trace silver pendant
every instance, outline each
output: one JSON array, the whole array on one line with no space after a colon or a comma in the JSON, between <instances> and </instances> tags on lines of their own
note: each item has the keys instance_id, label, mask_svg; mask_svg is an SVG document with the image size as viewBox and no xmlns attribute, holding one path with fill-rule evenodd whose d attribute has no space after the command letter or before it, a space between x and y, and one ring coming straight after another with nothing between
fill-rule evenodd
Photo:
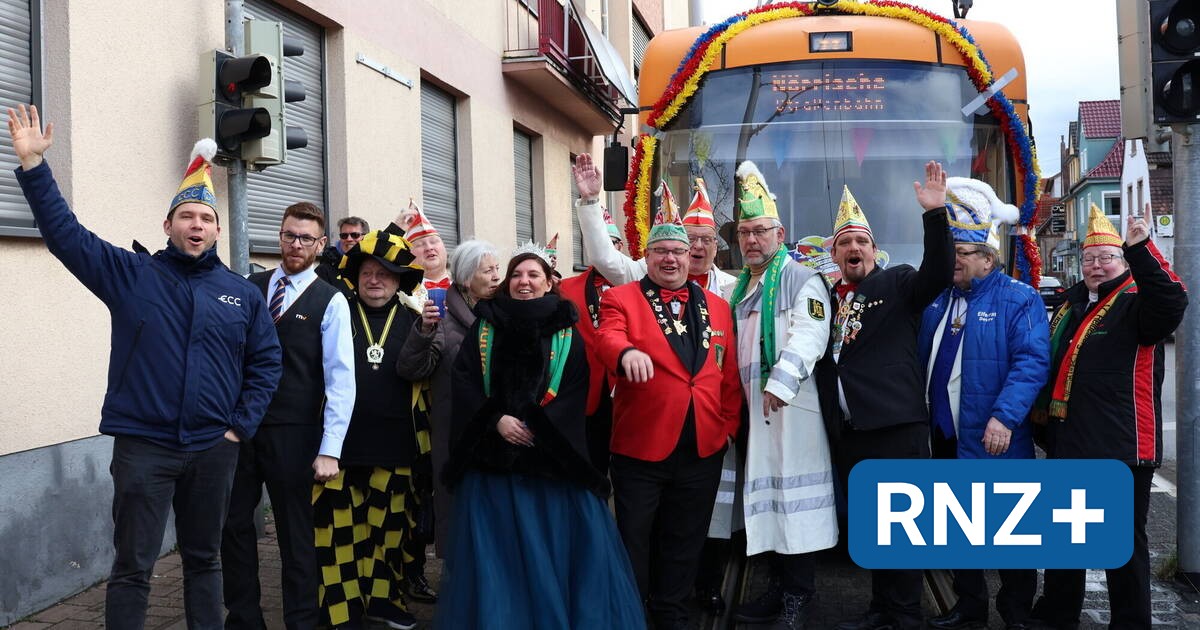
<instances>
[{"instance_id":1,"label":"silver pendant","mask_svg":"<svg viewBox=\"0 0 1200 630\"><path fill-rule=\"evenodd\" d=\"M378 369L378 364L382 363L384 354L384 350L382 346L378 344L373 344L366 349L366 354L368 363L371 363L375 369Z\"/></svg>"}]
</instances>

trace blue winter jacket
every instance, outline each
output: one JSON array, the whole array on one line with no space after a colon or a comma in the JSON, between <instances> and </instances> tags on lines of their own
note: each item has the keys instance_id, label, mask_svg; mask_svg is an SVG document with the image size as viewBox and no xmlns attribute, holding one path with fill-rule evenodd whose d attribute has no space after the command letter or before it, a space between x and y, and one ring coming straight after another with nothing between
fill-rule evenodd
<instances>
[{"instance_id":1,"label":"blue winter jacket","mask_svg":"<svg viewBox=\"0 0 1200 630\"><path fill-rule=\"evenodd\" d=\"M1032 431L1026 418L1049 374L1049 327L1044 304L1036 290L996 269L986 277L972 280L972 286L967 296L961 352L961 388L958 421L957 454L959 458L991 458L981 443L989 418L995 417L1013 432L1008 450L998 458L1030 458L1034 457ZM951 302L951 290L947 289L923 313L918 339L919 355L928 367L935 332L943 323L943 317Z\"/></svg>"},{"instance_id":2,"label":"blue winter jacket","mask_svg":"<svg viewBox=\"0 0 1200 630\"><path fill-rule=\"evenodd\" d=\"M253 436L274 392L281 373L281 349L262 292L221 263L214 248L194 259L171 245L155 254L135 253L113 246L82 226L61 195L47 162L27 171L18 168L15 172L49 250L94 294L106 304L111 314L111 347L107 388L101 413L100 431L106 434L136 436L185 451L202 450L216 444L231 427L243 440Z\"/></svg>"}]
</instances>

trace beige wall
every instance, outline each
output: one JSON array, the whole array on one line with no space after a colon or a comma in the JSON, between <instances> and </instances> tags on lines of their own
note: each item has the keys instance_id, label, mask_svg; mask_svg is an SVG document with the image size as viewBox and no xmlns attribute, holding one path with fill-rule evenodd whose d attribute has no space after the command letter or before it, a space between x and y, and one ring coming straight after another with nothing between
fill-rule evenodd
<instances>
[{"instance_id":1,"label":"beige wall","mask_svg":"<svg viewBox=\"0 0 1200 630\"><path fill-rule=\"evenodd\" d=\"M514 125L535 136L536 234L541 241L560 231L560 260L570 260L569 156L592 148L593 137L502 74L502 56L505 43L505 3L428 0L342 2L335 0L281 1L326 28L328 190L331 219L355 213L382 227L413 196L420 200L420 85L428 81L459 95L460 199L463 237L483 236L504 248L514 245L512 135ZM196 137L196 82L201 51L223 46L224 1L159 3L43 2L44 117L56 123L55 145L47 155L68 200L84 224L109 241L125 247L135 238L153 250L163 246L162 221ZM0 352L9 367L0 410L0 455L95 435L108 363L108 312L46 250L41 239L0 237L0 322L5 323ZM617 21L618 50L628 55L629 0L610 0L610 18ZM360 53L415 81L411 89L354 61ZM225 198L225 171L214 170L220 200ZM671 14L679 2L667 6L665 22L679 24ZM253 261L272 267L272 257L254 256ZM228 261L227 238L218 249Z\"/></svg>"}]
</instances>

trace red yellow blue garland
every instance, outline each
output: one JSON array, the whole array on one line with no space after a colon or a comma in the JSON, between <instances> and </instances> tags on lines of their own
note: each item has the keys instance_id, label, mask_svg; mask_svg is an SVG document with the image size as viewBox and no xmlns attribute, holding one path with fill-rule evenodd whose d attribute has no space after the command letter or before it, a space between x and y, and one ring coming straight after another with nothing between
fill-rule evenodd
<instances>
[{"instance_id":1,"label":"red yellow blue garland","mask_svg":"<svg viewBox=\"0 0 1200 630\"><path fill-rule=\"evenodd\" d=\"M661 130L682 110L731 39L754 26L779 20L814 15L813 3L789 2L772 4L739 14L713 26L697 39L684 57L663 93L648 114L648 125ZM1040 176L1035 151L1024 123L1017 115L1011 102L1002 92L998 92L985 103L1000 124L1011 156L1021 176L1024 199L1020 209L1019 245L1015 252L1015 266L1022 280L1035 286L1040 278L1041 262L1038 247L1032 236ZM903 19L932 31L953 46L967 61L966 70L973 85L980 93L986 90L996 81L990 65L966 28L954 21L917 7L888 0L866 1L843 0L830 8L821 10L821 14L848 14ZM625 215L635 219L627 222L626 229L631 256L641 256L649 227L651 186L650 175L654 162L656 138L648 134L641 134L631 167L633 178L627 185Z\"/></svg>"}]
</instances>

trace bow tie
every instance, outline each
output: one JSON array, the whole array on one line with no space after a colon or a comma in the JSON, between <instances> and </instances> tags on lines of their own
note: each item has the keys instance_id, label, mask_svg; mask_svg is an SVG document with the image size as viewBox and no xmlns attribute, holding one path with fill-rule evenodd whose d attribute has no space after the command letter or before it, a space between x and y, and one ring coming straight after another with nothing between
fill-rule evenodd
<instances>
[{"instance_id":1,"label":"bow tie","mask_svg":"<svg viewBox=\"0 0 1200 630\"><path fill-rule=\"evenodd\" d=\"M424 287L427 289L432 289L436 288L445 289L449 289L451 285L451 279L448 277L438 281L424 281Z\"/></svg>"},{"instance_id":2,"label":"bow tie","mask_svg":"<svg viewBox=\"0 0 1200 630\"><path fill-rule=\"evenodd\" d=\"M695 283L702 288L707 288L708 280L708 274L701 274L697 275L689 275L688 280Z\"/></svg>"},{"instance_id":3,"label":"bow tie","mask_svg":"<svg viewBox=\"0 0 1200 630\"><path fill-rule=\"evenodd\" d=\"M688 289L685 284L685 287L675 290L667 289L660 289L660 293L661 299L667 302L678 301L681 303L687 303L689 295Z\"/></svg>"},{"instance_id":4,"label":"bow tie","mask_svg":"<svg viewBox=\"0 0 1200 630\"><path fill-rule=\"evenodd\" d=\"M856 283L848 283L842 282L835 286L835 289L838 295L839 300L844 300L847 294L853 291L856 291L857 285Z\"/></svg>"}]
</instances>

